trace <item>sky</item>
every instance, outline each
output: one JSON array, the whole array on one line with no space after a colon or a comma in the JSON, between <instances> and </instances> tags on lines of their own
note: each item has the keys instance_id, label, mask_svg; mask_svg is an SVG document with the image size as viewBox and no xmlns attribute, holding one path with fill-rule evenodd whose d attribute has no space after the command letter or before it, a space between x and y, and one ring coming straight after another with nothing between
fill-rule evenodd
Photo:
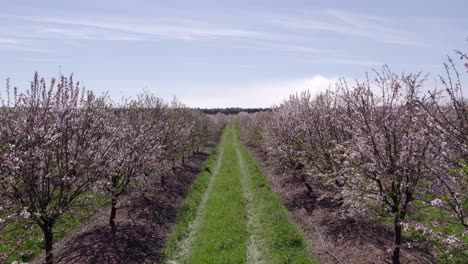
<instances>
[{"instance_id":1,"label":"sky","mask_svg":"<svg viewBox=\"0 0 468 264\"><path fill-rule=\"evenodd\" d=\"M468 52L468 1L419 1L377 1L373 0L333 1L293 1L253 0L249 1L183 0L160 1L148 0L120 0L106 1L86 0L74 1L0 0L0 81L9 80L21 90L27 89L35 71L47 79L63 74L73 74L87 89L99 94L108 92L115 101L125 97L134 97L145 90L170 101L174 96L190 107L268 107L279 104L291 94L305 90L317 93L326 89L339 78L362 79L366 73L387 65L396 73L424 72L429 74L426 85L435 87L437 76L443 72L443 62L456 49Z\"/></svg>"}]
</instances>

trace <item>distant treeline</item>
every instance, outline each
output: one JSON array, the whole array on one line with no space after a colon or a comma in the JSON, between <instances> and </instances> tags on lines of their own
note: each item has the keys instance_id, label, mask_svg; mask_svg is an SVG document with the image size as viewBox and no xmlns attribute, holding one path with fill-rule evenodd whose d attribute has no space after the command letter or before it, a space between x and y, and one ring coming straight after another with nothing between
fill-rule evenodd
<instances>
[{"instance_id":1,"label":"distant treeline","mask_svg":"<svg viewBox=\"0 0 468 264\"><path fill-rule=\"evenodd\" d=\"M269 111L272 109L270 108L242 108L235 107L231 108L220 108L202 109L198 109L204 113L209 114L215 114L219 113L226 114L237 114L241 112L253 113L258 112Z\"/></svg>"}]
</instances>

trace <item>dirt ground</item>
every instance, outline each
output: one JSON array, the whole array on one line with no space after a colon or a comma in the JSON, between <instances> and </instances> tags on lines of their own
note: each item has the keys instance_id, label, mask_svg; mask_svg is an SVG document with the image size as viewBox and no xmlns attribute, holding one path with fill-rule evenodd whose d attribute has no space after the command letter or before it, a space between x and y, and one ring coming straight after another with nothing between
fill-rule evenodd
<instances>
[{"instance_id":1,"label":"dirt ground","mask_svg":"<svg viewBox=\"0 0 468 264\"><path fill-rule=\"evenodd\" d=\"M391 263L391 252L387 252L393 243L393 235L392 231L379 225L360 222L350 219L344 219L338 213L338 204L330 199L317 200L307 194L307 190L302 181L299 177L294 177L292 172L282 171L274 161L269 160L266 154L256 148L249 146L251 152L260 164L263 171L287 208L293 221L303 229L307 238L310 242L311 250L321 263L325 264L334 263L370 263L374 264ZM404 248L402 249L401 258L401 263L435 263L435 261L428 253ZM307 182L312 186L315 197L319 197L327 190L318 183Z\"/></svg>"},{"instance_id":2,"label":"dirt ground","mask_svg":"<svg viewBox=\"0 0 468 264\"><path fill-rule=\"evenodd\" d=\"M108 224L111 209L106 209L99 213L75 230L70 235L54 244L54 258L56 263L158 263L162 255L161 251L175 223L177 210L182 206L186 194L202 168L202 164L208 157L208 153L197 153L187 159L185 165L179 165L173 174L167 176L167 183L163 190L158 184L144 193L135 191L128 195L118 204L116 221L117 225L117 232L113 235ZM35 263L41 263L43 256L37 256Z\"/></svg>"}]
</instances>

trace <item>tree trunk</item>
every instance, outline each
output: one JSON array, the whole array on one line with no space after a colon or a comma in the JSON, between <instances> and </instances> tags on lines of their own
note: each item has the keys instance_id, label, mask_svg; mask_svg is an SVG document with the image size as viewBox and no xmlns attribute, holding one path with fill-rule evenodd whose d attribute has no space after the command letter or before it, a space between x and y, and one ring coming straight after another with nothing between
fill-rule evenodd
<instances>
[{"instance_id":1,"label":"tree trunk","mask_svg":"<svg viewBox=\"0 0 468 264\"><path fill-rule=\"evenodd\" d=\"M112 196L111 212L109 220L109 224L111 227L112 232L115 233L116 229L116 222L115 224L116 212L117 198L116 196Z\"/></svg>"},{"instance_id":2,"label":"tree trunk","mask_svg":"<svg viewBox=\"0 0 468 264\"><path fill-rule=\"evenodd\" d=\"M311 185L307 183L305 176L302 173L301 175L301 179L305 187L307 188L308 192L309 193L307 193L309 197L312 197L312 193L313 191Z\"/></svg>"},{"instance_id":3,"label":"tree trunk","mask_svg":"<svg viewBox=\"0 0 468 264\"><path fill-rule=\"evenodd\" d=\"M160 177L160 183L161 187L163 187L164 188L166 181L165 177L166 176L162 175Z\"/></svg>"},{"instance_id":4,"label":"tree trunk","mask_svg":"<svg viewBox=\"0 0 468 264\"><path fill-rule=\"evenodd\" d=\"M394 247L393 251L392 260L393 264L400 264L400 253L402 234L402 230L401 221L398 211L395 215L394 222Z\"/></svg>"},{"instance_id":5,"label":"tree trunk","mask_svg":"<svg viewBox=\"0 0 468 264\"><path fill-rule=\"evenodd\" d=\"M53 234L52 229L54 224L54 220L46 220L42 229L43 229L45 245L46 259L46 264L53 264L53 251L52 253L53 245Z\"/></svg>"}]
</instances>

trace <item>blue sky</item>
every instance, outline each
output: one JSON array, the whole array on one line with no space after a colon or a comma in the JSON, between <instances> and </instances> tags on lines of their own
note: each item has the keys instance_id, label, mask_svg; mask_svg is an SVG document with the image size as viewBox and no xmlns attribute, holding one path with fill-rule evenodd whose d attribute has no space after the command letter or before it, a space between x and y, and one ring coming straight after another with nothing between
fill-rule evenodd
<instances>
[{"instance_id":1,"label":"blue sky","mask_svg":"<svg viewBox=\"0 0 468 264\"><path fill-rule=\"evenodd\" d=\"M134 96L145 89L167 99L177 96L182 102L194 107L266 107L279 103L291 93L306 89L318 93L339 77L362 78L366 72L387 63L394 72L422 72L431 74L426 85L433 86L438 74L443 72L442 61L456 49L467 50L468 44L468 1L219 1L206 0L190 1L181 0L163 1L138 0L90 1L46 1L0 0L1 11L0 18L0 79L10 78L12 83L24 89L36 70L45 77L57 76L60 67L63 74L73 73L89 89L99 93L107 91L116 99L125 96Z\"/></svg>"}]
</instances>

